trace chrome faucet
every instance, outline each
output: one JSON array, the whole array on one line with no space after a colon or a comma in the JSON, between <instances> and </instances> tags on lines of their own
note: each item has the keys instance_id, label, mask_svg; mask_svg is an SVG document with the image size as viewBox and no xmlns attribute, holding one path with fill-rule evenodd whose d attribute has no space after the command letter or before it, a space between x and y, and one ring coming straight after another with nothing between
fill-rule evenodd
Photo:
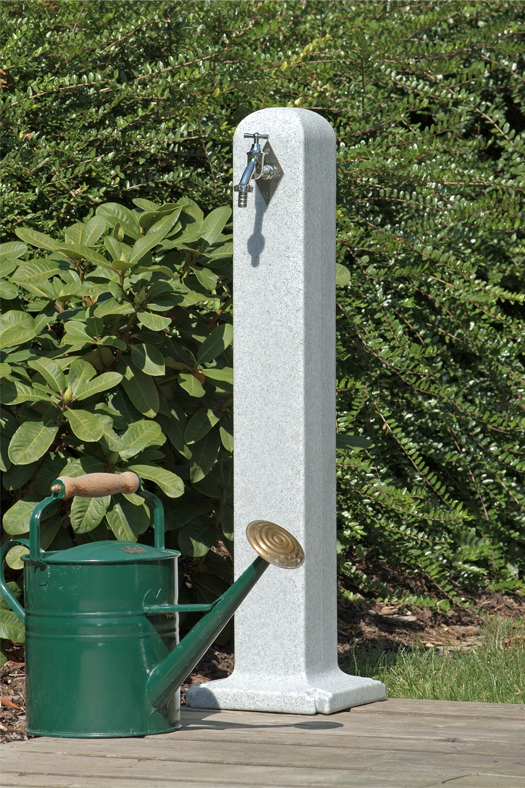
<instances>
[{"instance_id":1,"label":"chrome faucet","mask_svg":"<svg viewBox=\"0 0 525 788\"><path fill-rule=\"evenodd\" d=\"M253 186L249 184L251 180L257 181L261 179L265 181L270 181L276 176L280 179L282 173L278 167L271 164L265 163L265 156L273 152L268 142L262 151L259 143L259 139L268 140L269 135L254 133L245 133L244 138L253 138L254 141L251 148L247 153L248 162L239 184L234 186L234 191L238 193L238 207L247 207L248 192L253 192ZM263 191L267 204L269 200Z\"/></svg>"}]
</instances>

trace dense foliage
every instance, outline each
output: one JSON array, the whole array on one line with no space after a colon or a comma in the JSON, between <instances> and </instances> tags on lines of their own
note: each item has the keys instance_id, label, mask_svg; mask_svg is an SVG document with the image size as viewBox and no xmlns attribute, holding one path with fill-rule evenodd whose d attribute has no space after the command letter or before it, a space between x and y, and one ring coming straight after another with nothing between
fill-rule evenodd
<instances>
[{"instance_id":1,"label":"dense foliage","mask_svg":"<svg viewBox=\"0 0 525 788\"><path fill-rule=\"evenodd\" d=\"M523 5L513 0L429 2L134 2L5 2L0 9L3 62L2 112L6 121L2 174L3 221L11 238L20 225L61 237L66 227L100 214L100 204L120 203L132 209L137 196L163 205L189 196L209 212L231 198L231 143L235 126L248 112L267 106L300 106L322 113L337 130L339 163L338 260L349 272L350 284L338 291L338 430L371 438L372 448L339 456L340 567L347 590L384 595L391 592L378 580L385 565L422 580L430 593L444 600L489 584L505 590L519 585L525 571L524 310L525 279L523 222L525 99ZM156 347L150 333L138 342ZM116 341L135 341L112 331ZM115 358L120 348L106 345Z\"/></svg>"}]
</instances>

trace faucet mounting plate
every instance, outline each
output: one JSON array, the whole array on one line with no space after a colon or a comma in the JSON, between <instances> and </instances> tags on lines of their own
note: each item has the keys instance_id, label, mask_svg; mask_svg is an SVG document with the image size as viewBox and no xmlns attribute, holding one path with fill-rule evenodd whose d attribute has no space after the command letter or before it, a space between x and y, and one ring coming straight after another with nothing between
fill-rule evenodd
<instances>
[{"instance_id":1,"label":"faucet mounting plate","mask_svg":"<svg viewBox=\"0 0 525 788\"><path fill-rule=\"evenodd\" d=\"M284 173L276 156L269 142L267 140L263 149L264 157L264 167L268 166L273 168L273 174L267 179L264 178L264 174L256 180L257 185L267 205L269 204L275 192Z\"/></svg>"}]
</instances>

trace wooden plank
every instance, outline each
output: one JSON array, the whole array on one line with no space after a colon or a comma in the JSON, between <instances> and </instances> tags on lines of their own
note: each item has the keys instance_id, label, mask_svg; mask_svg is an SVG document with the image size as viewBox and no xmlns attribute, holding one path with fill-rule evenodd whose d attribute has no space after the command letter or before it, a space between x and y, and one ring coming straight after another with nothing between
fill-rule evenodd
<instances>
[{"instance_id":1,"label":"wooden plank","mask_svg":"<svg viewBox=\"0 0 525 788\"><path fill-rule=\"evenodd\" d=\"M26 755L18 756L18 763L13 763L11 758L7 768L2 768L2 775L16 785L21 785L17 775L22 779L32 776L40 776L40 788L59 776L75 778L75 788L85 788L85 777L109 780L114 788L121 788L121 780L134 781L135 786L142 784L147 788L152 780L178 786L184 781L219 786L235 786L247 784L252 788L326 788L330 786L354 786L359 778L364 785L378 787L384 784L388 787L423 788L429 785L429 771L415 771L405 763L403 770L396 774L389 767L381 770L337 769L312 769L301 767L276 767L272 765L212 764L177 763L154 760L145 762L139 759L99 758L62 756L58 762L55 756ZM431 777L437 781L456 779L468 774L468 770L456 770L442 766Z\"/></svg>"},{"instance_id":2,"label":"wooden plank","mask_svg":"<svg viewBox=\"0 0 525 788\"><path fill-rule=\"evenodd\" d=\"M406 769L407 752L390 749L362 750L358 748L335 749L329 746L317 747L271 744L222 743L194 741L172 741L169 748L144 740L120 740L111 742L90 741L85 747L67 743L51 752L26 748L13 751L32 759L47 758L52 760L57 754L62 758L106 758L109 762L116 759L133 763L138 757L142 762L157 761L179 763L191 763L240 764L248 766L263 766L269 764L280 767L347 770L379 768L386 763L391 770ZM521 756L518 750L510 757L456 751L447 753L446 762L448 767L462 771L495 769L503 765L510 767ZM442 754L414 748L410 754L410 761L415 769L429 765L439 767L443 762Z\"/></svg>"},{"instance_id":3,"label":"wooden plank","mask_svg":"<svg viewBox=\"0 0 525 788\"><path fill-rule=\"evenodd\" d=\"M428 753L415 751L410 754L395 752L362 753L357 750L350 752L334 753L332 748L302 748L300 753L289 747L259 747L251 748L241 745L231 744L226 747L209 745L204 748L201 743L187 742L178 751L166 752L144 747L135 747L134 753L121 747L116 748L110 756L93 747L93 751L88 755L67 751L60 753L61 771L78 771L89 774L91 768L100 771L102 763L107 771L121 773L139 768L154 773L159 768L177 773L194 765L200 770L206 766L251 768L257 770L271 764L272 768L307 772L311 775L329 772L346 772L349 778L354 772L406 773L408 760L411 774L424 776L429 774L464 775L473 772L490 772L510 774L523 772L523 767L516 758L512 759L498 757L462 754L449 754L445 760L439 755L432 756ZM19 751L6 760L10 769L13 761L23 763L25 772L37 768L42 774L56 772L57 754L26 752Z\"/></svg>"},{"instance_id":4,"label":"wooden plank","mask_svg":"<svg viewBox=\"0 0 525 788\"><path fill-rule=\"evenodd\" d=\"M442 715L499 718L509 719L514 718L525 722L525 704L513 704L470 702L390 698L386 700L357 707L350 710L351 714L403 713L420 716L426 714L433 715L437 714Z\"/></svg>"}]
</instances>

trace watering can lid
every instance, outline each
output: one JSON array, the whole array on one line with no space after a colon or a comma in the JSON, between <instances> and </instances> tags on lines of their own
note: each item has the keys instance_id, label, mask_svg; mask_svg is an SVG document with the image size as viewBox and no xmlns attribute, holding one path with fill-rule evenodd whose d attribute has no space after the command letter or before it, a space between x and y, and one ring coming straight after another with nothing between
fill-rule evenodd
<instances>
[{"instance_id":1,"label":"watering can lid","mask_svg":"<svg viewBox=\"0 0 525 788\"><path fill-rule=\"evenodd\" d=\"M88 564L99 563L110 564L133 563L140 561L147 561L173 559L181 554L177 551L157 548L149 545L130 542L109 540L83 544L69 549L56 551L44 554L44 561L49 564Z\"/></svg>"}]
</instances>

